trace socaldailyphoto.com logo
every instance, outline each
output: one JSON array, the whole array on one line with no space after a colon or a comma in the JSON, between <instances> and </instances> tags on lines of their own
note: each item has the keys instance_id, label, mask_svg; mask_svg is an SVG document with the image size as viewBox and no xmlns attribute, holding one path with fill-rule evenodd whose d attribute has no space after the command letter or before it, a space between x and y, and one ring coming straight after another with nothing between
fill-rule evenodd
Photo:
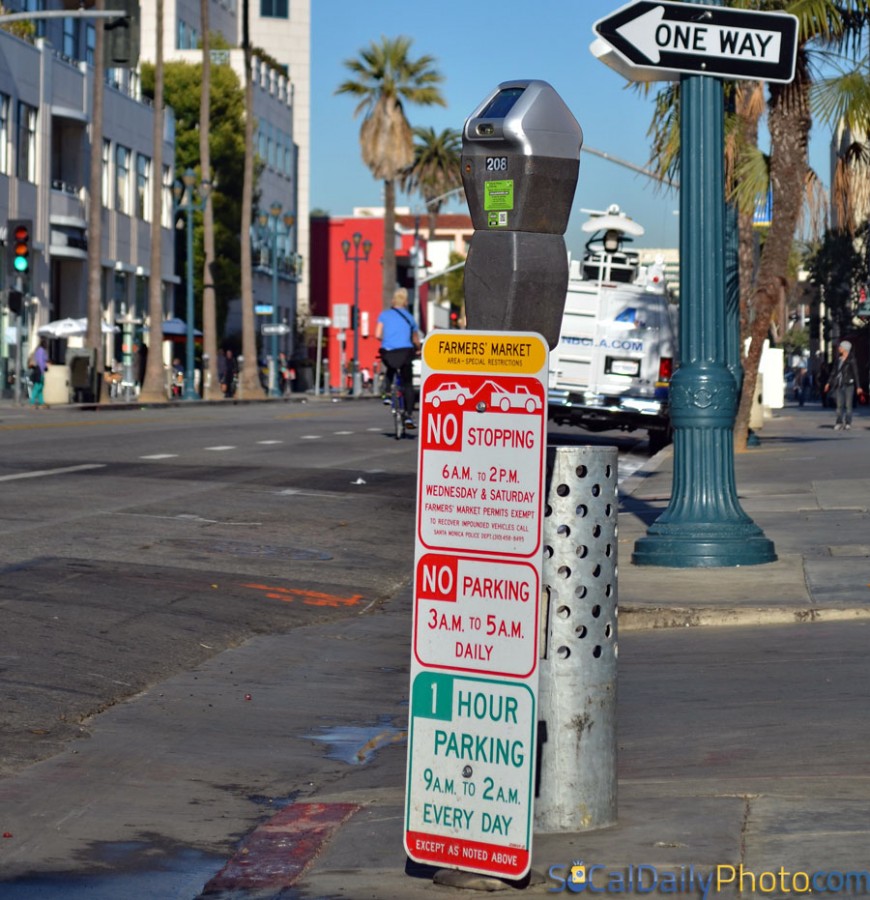
<instances>
[{"instance_id":1,"label":"socaldailyphoto.com logo","mask_svg":"<svg viewBox=\"0 0 870 900\"><path fill-rule=\"evenodd\" d=\"M675 869L643 864L612 868L601 864L588 864L575 859L572 863L551 865L548 870L549 893L628 894L676 894L697 896L705 900L724 891L738 890L741 896L826 894L850 897L870 894L870 871L810 870L789 871L782 866L774 870L759 871L739 865L720 864L706 871L691 865Z\"/></svg>"}]
</instances>

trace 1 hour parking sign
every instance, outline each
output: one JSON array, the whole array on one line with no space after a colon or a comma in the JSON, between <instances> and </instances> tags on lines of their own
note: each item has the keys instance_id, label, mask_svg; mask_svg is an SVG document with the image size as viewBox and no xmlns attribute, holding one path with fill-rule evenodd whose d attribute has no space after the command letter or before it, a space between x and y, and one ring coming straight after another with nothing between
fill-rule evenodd
<instances>
[{"instance_id":1,"label":"1 hour parking sign","mask_svg":"<svg viewBox=\"0 0 870 900\"><path fill-rule=\"evenodd\" d=\"M531 866L544 473L546 444L546 387L548 347L538 334L466 331L433 333L424 343L421 389L413 634L405 847L415 861L519 879Z\"/></svg>"}]
</instances>

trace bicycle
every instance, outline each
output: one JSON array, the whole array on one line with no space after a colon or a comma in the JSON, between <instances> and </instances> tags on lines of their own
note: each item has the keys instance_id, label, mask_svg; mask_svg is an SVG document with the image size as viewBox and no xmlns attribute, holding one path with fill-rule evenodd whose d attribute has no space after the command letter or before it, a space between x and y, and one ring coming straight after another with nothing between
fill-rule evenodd
<instances>
[{"instance_id":1,"label":"bicycle","mask_svg":"<svg viewBox=\"0 0 870 900\"><path fill-rule=\"evenodd\" d=\"M400 440L405 436L406 430L406 414L404 400L404 395L402 386L400 373L396 371L393 381L391 396L391 411L394 421L395 439Z\"/></svg>"}]
</instances>

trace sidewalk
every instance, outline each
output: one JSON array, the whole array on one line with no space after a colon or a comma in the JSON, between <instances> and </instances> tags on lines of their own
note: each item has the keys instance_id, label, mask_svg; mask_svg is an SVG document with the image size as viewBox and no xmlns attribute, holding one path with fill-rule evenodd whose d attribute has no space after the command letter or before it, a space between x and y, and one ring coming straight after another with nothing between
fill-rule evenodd
<instances>
[{"instance_id":1,"label":"sidewalk","mask_svg":"<svg viewBox=\"0 0 870 900\"><path fill-rule=\"evenodd\" d=\"M630 866L655 866L659 875L670 871L682 887L669 892L703 897L704 881L718 864L734 865L735 881L709 897L790 897L806 891L803 882L775 881L774 873L827 870L836 889L840 872L870 870L870 769L866 761L866 688L853 692L856 677L866 686L870 663L865 662L870 612L870 418L856 418L852 431L834 433L832 411L797 406L783 409L763 427L760 446L734 460L742 508L775 544L778 560L767 565L706 570L635 567L629 561L634 542L668 503L674 455L669 447L623 487L619 527L620 674L618 824L611 828L572 835L536 834L533 855L534 882L521 893L529 897L569 891L563 881L572 863L581 860L625 873ZM390 780L378 790L336 792L317 798L325 802L357 802L361 807L300 878L298 897L397 899L448 895L424 870L409 878L402 850L404 758L397 755ZM870 881L859 889L843 876L840 897L867 896ZM476 878L479 888L494 889L494 879ZM699 696L686 700L697 680ZM744 866L743 891L739 891L740 864ZM598 888L609 882L602 869ZM818 728L817 743L806 737Z\"/></svg>"},{"instance_id":2,"label":"sidewalk","mask_svg":"<svg viewBox=\"0 0 870 900\"><path fill-rule=\"evenodd\" d=\"M775 545L779 560L763 566L702 570L639 568L629 563L633 545L669 498L673 458L668 448L623 486L620 519L619 809L617 825L600 831L535 836L532 869L542 877L520 895L545 896L561 888L547 870L563 874L576 859L613 868L644 865L682 877L686 896L704 895L696 880L723 863L761 872L870 869L870 770L866 751L870 738L866 685L870 682L870 419L859 410L852 432L834 432L831 410L789 407L764 424L761 446L735 460L740 504ZM403 900L476 895L432 882L432 872L408 864L402 847L410 626L410 590L368 615L249 641L99 717L69 750L0 783L0 873L0 895L11 900L82 900L209 897ZM768 880L756 894L745 883L742 896L791 897L788 891L770 889ZM481 887L515 890L492 879L474 879ZM728 884L715 897L739 896Z\"/></svg>"}]
</instances>

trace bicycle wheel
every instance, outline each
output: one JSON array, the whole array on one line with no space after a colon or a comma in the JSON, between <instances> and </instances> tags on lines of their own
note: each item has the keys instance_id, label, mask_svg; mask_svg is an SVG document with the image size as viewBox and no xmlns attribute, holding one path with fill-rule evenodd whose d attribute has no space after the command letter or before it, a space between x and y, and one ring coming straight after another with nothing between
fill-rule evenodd
<instances>
[{"instance_id":1,"label":"bicycle wheel","mask_svg":"<svg viewBox=\"0 0 870 900\"><path fill-rule=\"evenodd\" d=\"M405 429L404 418L399 411L394 413L395 438L399 440L403 438L405 433Z\"/></svg>"}]
</instances>

